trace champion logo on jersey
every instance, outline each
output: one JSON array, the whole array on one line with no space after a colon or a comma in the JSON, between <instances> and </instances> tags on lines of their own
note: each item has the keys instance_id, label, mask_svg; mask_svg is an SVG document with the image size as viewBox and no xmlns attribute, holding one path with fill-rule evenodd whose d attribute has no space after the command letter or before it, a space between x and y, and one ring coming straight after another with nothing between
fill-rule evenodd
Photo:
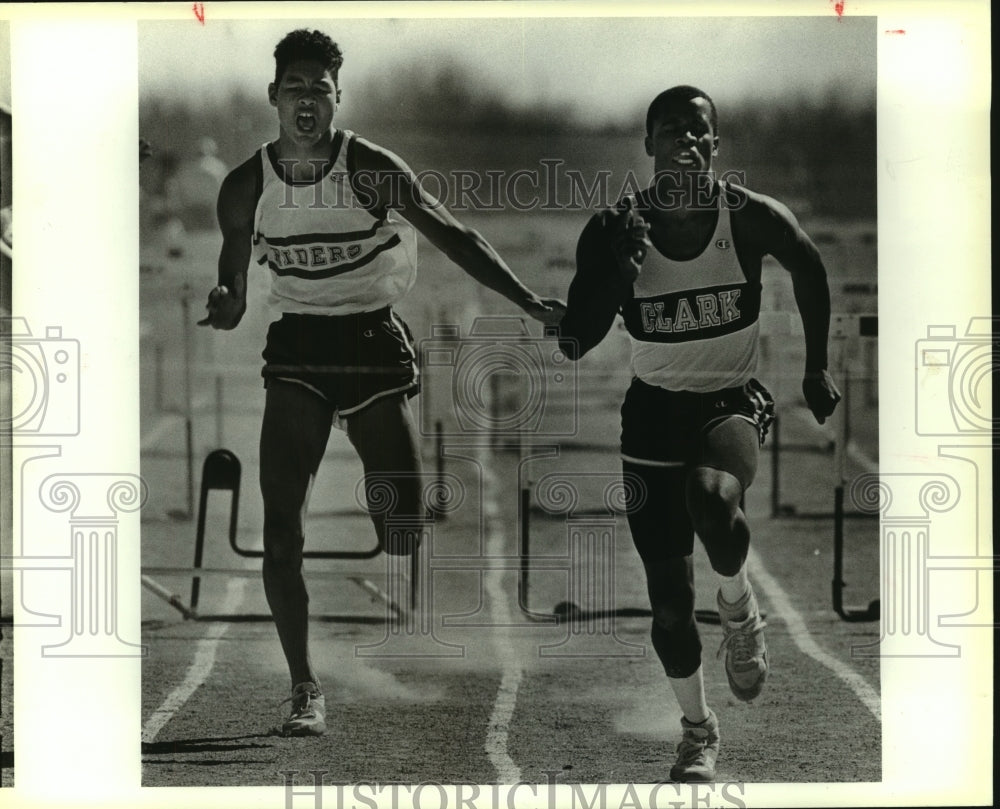
<instances>
[{"instance_id":1,"label":"champion logo on jersey","mask_svg":"<svg viewBox=\"0 0 1000 809\"><path fill-rule=\"evenodd\" d=\"M725 239L718 239L715 243L716 248L721 250L725 250L729 249L730 245L729 240Z\"/></svg>"}]
</instances>

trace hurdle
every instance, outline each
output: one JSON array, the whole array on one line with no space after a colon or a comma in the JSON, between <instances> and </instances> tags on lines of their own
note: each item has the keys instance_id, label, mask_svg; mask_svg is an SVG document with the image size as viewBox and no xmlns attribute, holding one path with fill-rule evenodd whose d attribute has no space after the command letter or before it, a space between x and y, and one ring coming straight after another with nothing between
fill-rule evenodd
<instances>
[{"instance_id":1,"label":"hurdle","mask_svg":"<svg viewBox=\"0 0 1000 809\"><path fill-rule=\"evenodd\" d=\"M154 345L154 395L157 408L160 412L182 417L184 427L184 457L186 508L169 510L168 517L177 520L189 520L194 514L194 497L195 417L200 413L210 412L214 425L214 446L223 446L225 413L241 413L245 414L262 412L262 408L227 409L226 378L235 374L243 378L261 379L258 369L240 374L231 367L214 363L194 363L190 361L193 350L190 344L190 337L185 330L182 391L184 400L179 410L172 410L165 407L163 392L163 349L159 343ZM443 441L443 426L440 418L436 421L434 433L429 439L432 445L435 461L434 466L436 479L439 483L445 475L443 455L441 449ZM209 382L212 394L196 402L192 394L194 374L199 374ZM446 519L448 511L432 503L429 509L438 521ZM381 372L380 368L353 368L356 373ZM324 516L340 516L356 513L352 511L333 512L329 510ZM370 555L344 557L332 556L324 558L370 558L378 552L374 551ZM244 555L241 549L233 547L237 553ZM185 319L188 314L185 303Z\"/></svg>"},{"instance_id":2,"label":"hurdle","mask_svg":"<svg viewBox=\"0 0 1000 809\"><path fill-rule=\"evenodd\" d=\"M865 475L875 472L870 463L855 449L852 441L850 416L855 376L847 360L846 342L860 338L876 338L878 334L878 319L876 314L835 314L830 315L831 367L836 381L842 387L842 400L831 419L834 425L832 441L834 483L833 490L833 510L829 512L801 512L781 500L781 453L786 451L819 449L811 445L782 443L780 417L775 419L771 431L771 484L770 503L771 517L822 520L833 519L833 553L832 606L838 617L849 622L879 621L880 605L877 598L864 607L848 607L843 604L844 576L844 521L856 519L867 520L878 519L879 514L869 509L853 512L846 511L844 496L847 479L847 458L865 467ZM869 370L875 359L871 349L872 339L865 339L862 345L866 370L861 379L870 385L873 375ZM866 401L872 402L871 390L866 393Z\"/></svg>"},{"instance_id":3,"label":"hurdle","mask_svg":"<svg viewBox=\"0 0 1000 809\"><path fill-rule=\"evenodd\" d=\"M183 515L177 514L179 518L190 519L193 513L194 489L193 397L193 392L191 372L192 356L193 352L191 332L190 303L193 296L193 291L190 284L185 282L182 292L181 299L184 327L183 332L183 375L186 475L187 510Z\"/></svg>"},{"instance_id":4,"label":"hurdle","mask_svg":"<svg viewBox=\"0 0 1000 809\"><path fill-rule=\"evenodd\" d=\"M621 607L611 605L614 587L613 543L616 520L627 512L607 505L603 508L575 509L563 519L568 528L569 556L561 558L536 557L536 567L539 558L544 558L544 570L566 570L570 576L569 600L557 603L550 613L539 612L529 605L531 559L532 487L531 482L521 487L519 493L519 522L520 528L517 589L518 608L529 620L551 622L553 618L568 621L573 625L597 621L606 629L612 628L609 622L616 618L653 617L649 607ZM696 608L695 617L700 624L719 625L721 620L717 610ZM597 609L583 609L574 599L574 594L596 594L603 603ZM595 549L606 558L604 565L594 564L586 551ZM539 507L538 512L548 517L554 516Z\"/></svg>"},{"instance_id":5,"label":"hurdle","mask_svg":"<svg viewBox=\"0 0 1000 809\"><path fill-rule=\"evenodd\" d=\"M192 567L162 566L146 566L142 568L141 585L180 612L185 620L250 622L274 620L270 614L220 614L206 615L198 612L202 577L231 577L260 578L261 570L242 568L207 568L203 566L208 498L211 491L225 491L230 493L228 540L230 548L240 556L247 558L263 558L264 551L240 546L237 537L241 465L235 454L226 449L216 449L208 454L203 464L193 562ZM347 571L314 571L309 574L309 579L346 578L387 607L388 617L398 620L406 618L408 608L396 598L386 593L366 577L370 574ZM372 559L382 552L376 543L374 548L365 550L303 551L303 557L346 560ZM178 595L160 583L154 576L179 576L191 576L191 596L188 604ZM383 624L387 617L359 615L316 615L309 618L322 621ZM410 555L408 585L411 606L416 603L418 552Z\"/></svg>"},{"instance_id":6,"label":"hurdle","mask_svg":"<svg viewBox=\"0 0 1000 809\"><path fill-rule=\"evenodd\" d=\"M872 339L866 339L861 345L864 352L865 371L858 378L847 363L845 350L847 341L856 338L877 338L877 315L865 314L832 314L830 330L832 360L831 364L837 384L841 385L843 398L831 421L834 426L827 434L826 446L819 443L790 443L783 440L782 416L776 416L769 431L768 440L770 447L771 475L770 510L772 518L823 519L838 518L838 510L816 512L800 511L793 505L782 501L781 457L783 452L799 451L831 455L838 482L842 483L847 457L866 468L864 472L871 472L870 463L855 446L851 436L850 407L853 395L853 379L857 378L867 383L872 382L874 357L871 351ZM873 515L866 512L845 512L841 508L839 519L870 519ZM768 320L776 323L775 315L771 315ZM866 401L872 398L866 393Z\"/></svg>"},{"instance_id":7,"label":"hurdle","mask_svg":"<svg viewBox=\"0 0 1000 809\"><path fill-rule=\"evenodd\" d=\"M835 351L834 367L844 382L844 399L838 421L840 429L836 444L835 465L837 482L834 491L834 570L832 582L832 606L837 615L843 620L849 622L867 622L880 620L880 599L872 599L866 607L845 607L843 603L843 590L847 586L844 580L844 491L847 480L846 469L846 459L849 451L850 429L850 376L845 356L844 343L849 337L878 337L877 315L833 315L831 319L831 335ZM878 518L877 514L861 513L861 517Z\"/></svg>"}]
</instances>

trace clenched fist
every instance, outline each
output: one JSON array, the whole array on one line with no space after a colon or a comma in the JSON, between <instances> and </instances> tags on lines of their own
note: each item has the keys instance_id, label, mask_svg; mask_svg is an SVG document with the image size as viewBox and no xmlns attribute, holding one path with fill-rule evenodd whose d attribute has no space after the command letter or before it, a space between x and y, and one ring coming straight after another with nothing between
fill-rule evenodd
<instances>
[{"instance_id":1,"label":"clenched fist","mask_svg":"<svg viewBox=\"0 0 1000 809\"><path fill-rule=\"evenodd\" d=\"M602 226L606 229L608 240L615 256L617 267L624 281L631 284L637 279L647 252L652 246L648 236L650 226L636 210L633 197L625 197L624 208L610 209L601 213Z\"/></svg>"}]
</instances>

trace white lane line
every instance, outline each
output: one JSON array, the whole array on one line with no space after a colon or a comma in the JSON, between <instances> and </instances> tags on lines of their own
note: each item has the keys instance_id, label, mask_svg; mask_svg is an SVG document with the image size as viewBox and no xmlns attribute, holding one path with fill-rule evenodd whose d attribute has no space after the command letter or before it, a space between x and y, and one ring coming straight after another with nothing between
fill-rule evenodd
<instances>
[{"instance_id":1,"label":"white lane line","mask_svg":"<svg viewBox=\"0 0 1000 809\"><path fill-rule=\"evenodd\" d=\"M485 576L490 614L494 626L493 640L503 666L500 684L488 724L485 750L497 773L497 779L499 784L515 784L522 780L521 771L510 755L508 749L509 728L516 705L518 691L523 675L517 652L511 640L509 626L514 623L509 604L510 593L503 586L504 570L490 570ZM496 484L489 467L488 449L483 448L480 459L483 477L484 509L487 555L502 556L505 552L505 537L496 502Z\"/></svg>"},{"instance_id":2,"label":"white lane line","mask_svg":"<svg viewBox=\"0 0 1000 809\"><path fill-rule=\"evenodd\" d=\"M229 627L228 621L210 624L206 637L198 640L196 652L182 682L167 695L163 702L152 714L143 727L141 739L143 743L151 743L163 728L184 705L193 694L207 679L214 665L219 641ZM228 582L222 612L227 613L235 612L241 603L246 583L246 579L234 579Z\"/></svg>"},{"instance_id":3,"label":"white lane line","mask_svg":"<svg viewBox=\"0 0 1000 809\"><path fill-rule=\"evenodd\" d=\"M876 720L880 720L880 697L876 690L857 672L841 661L820 648L809 632L802 616L792 605L789 597L779 583L767 570L756 551L751 546L749 550L748 559L752 576L764 592L772 607L772 614L778 617L785 622L791 638L799 650L828 669L851 689L861 702L872 714Z\"/></svg>"}]
</instances>

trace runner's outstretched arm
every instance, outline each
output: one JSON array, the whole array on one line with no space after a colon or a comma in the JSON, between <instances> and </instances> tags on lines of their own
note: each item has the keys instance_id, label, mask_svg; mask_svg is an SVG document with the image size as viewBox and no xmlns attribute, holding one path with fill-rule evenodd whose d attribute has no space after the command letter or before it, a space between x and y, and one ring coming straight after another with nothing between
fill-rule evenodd
<instances>
[{"instance_id":1,"label":"runner's outstretched arm","mask_svg":"<svg viewBox=\"0 0 1000 809\"><path fill-rule=\"evenodd\" d=\"M828 372L827 346L830 320L830 297L826 271L817 248L800 226L794 216L783 204L766 197L761 231L765 238L764 248L791 274L795 299L802 321L805 335L806 357L802 388L807 404L821 425L833 412L842 395Z\"/></svg>"},{"instance_id":2,"label":"runner's outstretched arm","mask_svg":"<svg viewBox=\"0 0 1000 809\"><path fill-rule=\"evenodd\" d=\"M504 296L534 318L548 325L555 325L560 321L565 310L563 302L557 299L542 299L524 285L509 268L491 245L476 231L461 224L436 198L423 188L411 169L396 155L359 138L356 142L356 162L355 179L361 201L373 208L383 207L395 209L434 245L478 282Z\"/></svg>"},{"instance_id":3,"label":"runner's outstretched arm","mask_svg":"<svg viewBox=\"0 0 1000 809\"><path fill-rule=\"evenodd\" d=\"M218 198L217 213L223 240L218 262L218 285L210 291L207 307L208 315L197 325L209 325L216 329L231 330L237 326L246 310L246 296L247 274L252 252L253 219L256 196L254 192L255 178L253 165L248 161L232 171L223 182Z\"/></svg>"}]
</instances>

